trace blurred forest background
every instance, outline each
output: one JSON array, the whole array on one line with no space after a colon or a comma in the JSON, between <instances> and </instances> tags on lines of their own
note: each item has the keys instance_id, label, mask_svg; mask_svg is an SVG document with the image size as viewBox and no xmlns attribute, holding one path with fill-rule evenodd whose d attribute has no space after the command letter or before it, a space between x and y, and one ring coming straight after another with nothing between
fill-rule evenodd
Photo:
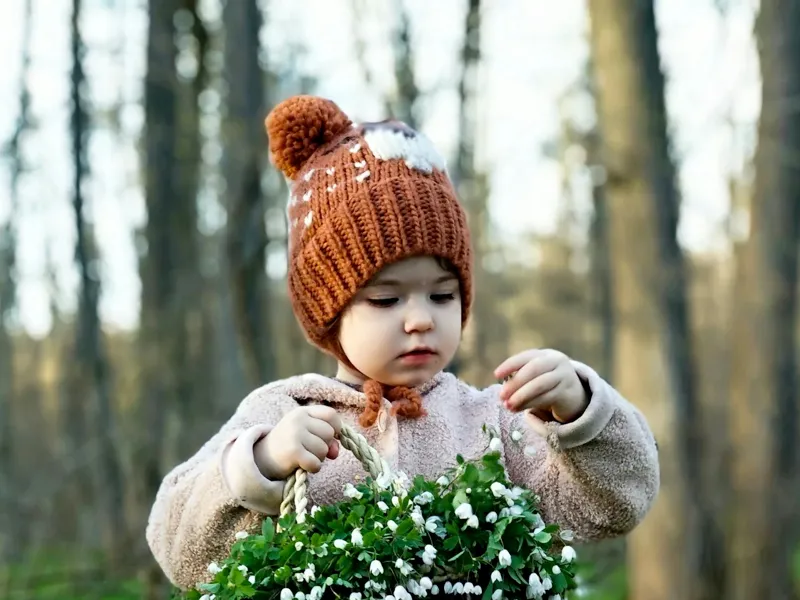
<instances>
[{"instance_id":1,"label":"blurred forest background","mask_svg":"<svg viewBox=\"0 0 800 600\"><path fill-rule=\"evenodd\" d=\"M357 121L396 116L427 132L445 153L474 229L478 255L475 315L453 369L472 384L491 384L491 371L504 357L525 347L549 345L592 365L646 413L659 441L663 489L649 518L628 538L581 548L585 598L645 600L789 599L798 597L800 519L798 453L798 253L800 249L800 0L602 0L534 1L302 0L3 0L0 143L0 599L164 599L169 594L144 542L144 524L162 476L217 431L249 390L269 380L311 370L332 373L332 364L305 343L287 304L285 290L285 185L268 163L263 120L271 106L292 93L318 93L332 98ZM691 94L680 84L694 67Z\"/></svg>"}]
</instances>

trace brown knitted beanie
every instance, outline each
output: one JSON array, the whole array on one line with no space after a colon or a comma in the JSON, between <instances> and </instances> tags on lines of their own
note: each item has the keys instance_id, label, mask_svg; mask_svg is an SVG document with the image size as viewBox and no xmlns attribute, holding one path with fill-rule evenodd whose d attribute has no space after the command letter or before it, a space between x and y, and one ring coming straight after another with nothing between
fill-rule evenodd
<instances>
[{"instance_id":1,"label":"brown knitted beanie","mask_svg":"<svg viewBox=\"0 0 800 600\"><path fill-rule=\"evenodd\" d=\"M271 160L287 179L290 191L287 210L289 231L288 287L293 309L309 340L352 368L338 342L335 322L356 293L385 266L411 256L427 255L444 258L452 264L460 281L462 304L462 325L467 323L472 295L472 250L466 216L446 172L444 161L424 135L395 120L355 125L332 101L312 96L294 96L277 105L266 118ZM421 401L405 388L385 391L397 412L410 416L421 413ZM383 388L367 381L368 410L361 423L369 426L375 419L367 414L381 398Z\"/></svg>"}]
</instances>

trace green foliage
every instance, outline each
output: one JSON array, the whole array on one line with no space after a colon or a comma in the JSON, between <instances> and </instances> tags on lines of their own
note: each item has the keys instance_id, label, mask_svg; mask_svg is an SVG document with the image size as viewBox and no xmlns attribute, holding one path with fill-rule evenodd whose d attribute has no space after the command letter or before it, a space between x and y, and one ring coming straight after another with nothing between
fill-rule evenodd
<instances>
[{"instance_id":1,"label":"green foliage","mask_svg":"<svg viewBox=\"0 0 800 600\"><path fill-rule=\"evenodd\" d=\"M544 523L537 510L538 499L531 491L510 485L502 462L494 432L490 432L493 438L485 455L473 461L458 457L456 466L434 482L417 476L412 483L403 473L393 473L345 487L346 500L329 506L314 507L309 515L287 515L276 521L265 519L260 534L239 533L228 557L220 564L208 565L214 580L180 596L186 600L296 599L345 598L356 600L375 598L402 600L448 592L486 600L504 598L565 598L566 591L574 589L575 551L565 543L571 539L571 533Z\"/></svg>"}]
</instances>

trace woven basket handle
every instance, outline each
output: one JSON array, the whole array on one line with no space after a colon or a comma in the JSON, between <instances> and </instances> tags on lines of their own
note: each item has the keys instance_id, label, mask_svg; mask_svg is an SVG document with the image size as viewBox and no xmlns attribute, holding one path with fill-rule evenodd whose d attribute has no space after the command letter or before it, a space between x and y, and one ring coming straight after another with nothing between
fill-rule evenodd
<instances>
[{"instance_id":1,"label":"woven basket handle","mask_svg":"<svg viewBox=\"0 0 800 600\"><path fill-rule=\"evenodd\" d=\"M361 462L372 478L376 479L382 475L387 468L384 461L376 450L370 446L366 439L359 433L344 423L339 434L339 440L342 446L352 452ZM280 514L282 518L294 509L298 516L305 515L307 507L307 472L298 468L295 473L288 477L285 483L282 503L280 507Z\"/></svg>"}]
</instances>

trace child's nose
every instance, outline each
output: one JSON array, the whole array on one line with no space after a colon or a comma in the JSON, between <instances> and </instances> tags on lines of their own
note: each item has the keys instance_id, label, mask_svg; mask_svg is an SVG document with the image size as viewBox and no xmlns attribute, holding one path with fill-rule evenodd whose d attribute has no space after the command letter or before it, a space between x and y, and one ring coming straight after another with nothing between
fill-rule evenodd
<instances>
[{"instance_id":1,"label":"child's nose","mask_svg":"<svg viewBox=\"0 0 800 600\"><path fill-rule=\"evenodd\" d=\"M407 333L427 331L433 329L434 325L432 313L423 306L412 304L407 312L405 322L405 329Z\"/></svg>"}]
</instances>

